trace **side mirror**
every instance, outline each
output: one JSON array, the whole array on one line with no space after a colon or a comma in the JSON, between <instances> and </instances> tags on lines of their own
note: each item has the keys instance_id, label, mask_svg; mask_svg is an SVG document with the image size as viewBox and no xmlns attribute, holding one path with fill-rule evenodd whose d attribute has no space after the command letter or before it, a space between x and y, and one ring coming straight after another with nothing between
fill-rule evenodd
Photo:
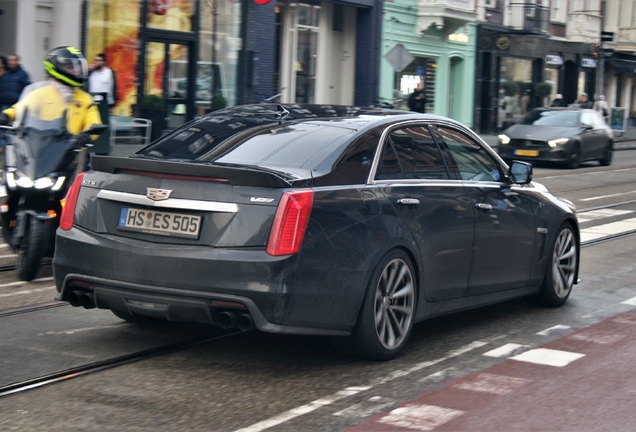
<instances>
[{"instance_id":1,"label":"side mirror","mask_svg":"<svg viewBox=\"0 0 636 432\"><path fill-rule=\"evenodd\" d=\"M592 130L593 128L593 126L589 124L583 123L581 123L581 128L585 130L586 131Z\"/></svg>"},{"instance_id":2,"label":"side mirror","mask_svg":"<svg viewBox=\"0 0 636 432\"><path fill-rule=\"evenodd\" d=\"M92 124L89 129L83 132L84 133L91 135L99 135L106 131L109 127L108 125L100 124Z\"/></svg>"},{"instance_id":3,"label":"side mirror","mask_svg":"<svg viewBox=\"0 0 636 432\"><path fill-rule=\"evenodd\" d=\"M516 184L529 184L532 180L533 168L530 163L517 161L513 161L510 167L509 172L509 177L512 182Z\"/></svg>"}]
</instances>

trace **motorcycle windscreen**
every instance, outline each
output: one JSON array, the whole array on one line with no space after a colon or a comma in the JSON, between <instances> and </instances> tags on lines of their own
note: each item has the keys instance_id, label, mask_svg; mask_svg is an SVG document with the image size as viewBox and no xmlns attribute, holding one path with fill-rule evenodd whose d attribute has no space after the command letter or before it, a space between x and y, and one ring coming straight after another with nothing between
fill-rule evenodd
<instances>
[{"instance_id":1,"label":"motorcycle windscreen","mask_svg":"<svg viewBox=\"0 0 636 432\"><path fill-rule=\"evenodd\" d=\"M15 160L17 169L23 174L35 180L65 169L69 162L68 158L74 158L74 154L67 156L73 145L71 135L66 132L66 118L65 114L58 118L51 120L43 120L27 111L24 115L20 126L20 133L9 138L15 147L16 156Z\"/></svg>"}]
</instances>

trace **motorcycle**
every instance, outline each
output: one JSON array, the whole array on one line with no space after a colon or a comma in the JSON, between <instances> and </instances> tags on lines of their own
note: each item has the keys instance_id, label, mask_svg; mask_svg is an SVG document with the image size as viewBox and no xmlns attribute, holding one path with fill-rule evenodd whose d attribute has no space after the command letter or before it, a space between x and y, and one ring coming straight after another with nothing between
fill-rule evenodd
<instances>
[{"instance_id":1,"label":"motorcycle","mask_svg":"<svg viewBox=\"0 0 636 432\"><path fill-rule=\"evenodd\" d=\"M88 168L88 145L82 144L79 135L73 135L66 130L66 113L64 109L57 118L44 120L25 109L19 124L13 127L2 127L6 130L5 167L0 185L0 222L3 238L17 256L16 267L19 278L25 281L31 281L35 276L43 257L53 257L55 242L55 232L59 224L65 196L76 175ZM107 125L93 125L86 133L96 136L107 129Z\"/></svg>"}]
</instances>

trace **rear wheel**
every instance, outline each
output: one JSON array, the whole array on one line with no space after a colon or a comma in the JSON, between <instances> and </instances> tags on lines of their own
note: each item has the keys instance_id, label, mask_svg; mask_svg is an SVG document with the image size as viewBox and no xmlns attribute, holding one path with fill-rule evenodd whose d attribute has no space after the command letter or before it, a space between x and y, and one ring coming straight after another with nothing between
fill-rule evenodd
<instances>
[{"instance_id":1,"label":"rear wheel","mask_svg":"<svg viewBox=\"0 0 636 432\"><path fill-rule=\"evenodd\" d=\"M16 262L16 268L18 276L21 280L28 281L32 280L36 276L44 250L45 242L45 235L46 231L45 222L32 217L27 217L25 221L28 225L26 227L24 236L19 244L16 248L17 257Z\"/></svg>"},{"instance_id":2,"label":"rear wheel","mask_svg":"<svg viewBox=\"0 0 636 432\"><path fill-rule=\"evenodd\" d=\"M611 164L612 160L613 153L612 142L609 142L607 145L604 156L599 161L600 165L603 166L608 166Z\"/></svg>"},{"instance_id":3,"label":"rear wheel","mask_svg":"<svg viewBox=\"0 0 636 432\"><path fill-rule=\"evenodd\" d=\"M577 241L571 225L566 223L560 227L552 247L552 252L550 258L550 262L547 267L542 287L540 292L531 298L537 303L547 306L557 307L565 303L569 296L575 281L578 258L578 252Z\"/></svg>"},{"instance_id":4,"label":"rear wheel","mask_svg":"<svg viewBox=\"0 0 636 432\"><path fill-rule=\"evenodd\" d=\"M338 340L337 347L343 352L366 358L380 360L388 360L396 357L406 344L411 332L415 315L416 293L414 271L409 257L402 250L393 250L386 255L375 270L370 282L360 313L357 324L352 334L351 338Z\"/></svg>"}]
</instances>

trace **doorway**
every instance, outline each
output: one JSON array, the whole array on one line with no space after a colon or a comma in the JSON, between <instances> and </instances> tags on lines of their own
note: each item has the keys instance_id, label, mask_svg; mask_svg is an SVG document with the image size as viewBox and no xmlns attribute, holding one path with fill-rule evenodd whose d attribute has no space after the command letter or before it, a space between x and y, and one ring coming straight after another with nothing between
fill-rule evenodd
<instances>
[{"instance_id":1,"label":"doorway","mask_svg":"<svg viewBox=\"0 0 636 432\"><path fill-rule=\"evenodd\" d=\"M191 84L195 82L195 73L192 60L193 54L193 42L179 42L150 38L145 42L144 53L144 69L141 95L144 97L150 95L157 95L165 100L167 108L167 127L173 129L183 124L187 119L191 118L194 107L193 103L195 92Z\"/></svg>"}]
</instances>

